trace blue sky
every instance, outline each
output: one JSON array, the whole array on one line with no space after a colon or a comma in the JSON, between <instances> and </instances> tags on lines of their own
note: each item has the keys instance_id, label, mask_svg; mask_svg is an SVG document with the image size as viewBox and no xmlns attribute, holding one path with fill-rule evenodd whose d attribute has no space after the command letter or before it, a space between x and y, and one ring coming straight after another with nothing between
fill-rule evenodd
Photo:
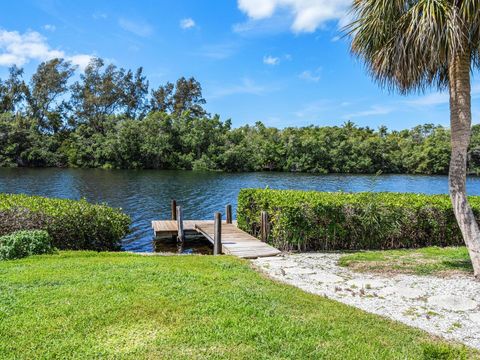
<instances>
[{"instance_id":1,"label":"blue sky","mask_svg":"<svg viewBox=\"0 0 480 360\"><path fill-rule=\"evenodd\" d=\"M425 123L448 125L448 99L446 95L435 92L405 97L380 89L367 75L362 64L350 55L348 39L340 38L340 26L348 20L346 13L350 0L183 0L92 1L18 0L3 3L0 18L0 76L4 77L9 66L14 63L24 67L28 76L42 60L57 56L64 57L83 67L91 56L98 56L125 68L144 67L152 88L182 76L193 76L202 83L208 111L220 114L223 119L231 118L235 127L260 121L270 126L339 125L349 119L362 126L378 127L383 124L392 129L402 129ZM473 107L474 123L480 122L480 78L475 74L473 81Z\"/></svg>"}]
</instances>

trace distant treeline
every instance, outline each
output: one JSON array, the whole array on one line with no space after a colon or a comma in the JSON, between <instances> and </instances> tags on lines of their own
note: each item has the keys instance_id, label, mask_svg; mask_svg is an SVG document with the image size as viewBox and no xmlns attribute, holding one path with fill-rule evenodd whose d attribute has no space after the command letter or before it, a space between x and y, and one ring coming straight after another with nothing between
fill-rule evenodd
<instances>
[{"instance_id":1,"label":"distant treeline","mask_svg":"<svg viewBox=\"0 0 480 360\"><path fill-rule=\"evenodd\" d=\"M105 64L102 59L94 59L77 80L73 81L75 69L71 64L61 59L55 59L41 64L28 82L23 79L23 69L12 67L8 78L0 81L0 167L81 167L220 170L227 171L297 171L317 173L376 173L447 174L450 152L449 130L440 126L422 125L409 130L391 131L384 127L376 130L360 127L349 121L339 127L293 127L282 129L267 127L259 122L252 126L232 128L230 120L222 121L218 115L210 115L205 111L201 85L193 78L182 78L151 90L142 68L132 71ZM469 172L480 174L480 124L473 127L473 134L469 155Z\"/></svg>"}]
</instances>

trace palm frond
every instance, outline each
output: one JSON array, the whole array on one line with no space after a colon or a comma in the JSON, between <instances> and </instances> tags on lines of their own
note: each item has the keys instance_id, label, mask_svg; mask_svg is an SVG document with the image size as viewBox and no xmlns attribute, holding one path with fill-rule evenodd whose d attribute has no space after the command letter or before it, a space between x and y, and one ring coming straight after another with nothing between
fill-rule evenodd
<instances>
[{"instance_id":1,"label":"palm frond","mask_svg":"<svg viewBox=\"0 0 480 360\"><path fill-rule=\"evenodd\" d=\"M460 52L470 52L473 66L479 66L480 50L480 0L466 0L460 1L448 0L354 0L351 11L354 20L344 30L352 38L351 52L363 60L368 70L381 86L404 93L411 91L422 91L433 85L443 88L448 85L448 64L451 57Z\"/></svg>"}]
</instances>

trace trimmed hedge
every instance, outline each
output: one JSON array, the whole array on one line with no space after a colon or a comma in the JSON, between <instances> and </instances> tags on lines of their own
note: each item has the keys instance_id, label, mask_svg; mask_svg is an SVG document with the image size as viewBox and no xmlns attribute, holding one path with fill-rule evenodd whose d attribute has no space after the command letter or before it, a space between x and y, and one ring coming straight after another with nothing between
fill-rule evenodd
<instances>
[{"instance_id":1,"label":"trimmed hedge","mask_svg":"<svg viewBox=\"0 0 480 360\"><path fill-rule=\"evenodd\" d=\"M331 193L307 191L244 189L239 193L237 216L239 227L257 236L259 235L261 211L268 211L270 226L269 243L283 250L348 250L414 248L428 246L455 246L464 244L462 237L454 216L452 206L448 195L431 195L400 193ZM468 197L477 219L480 220L480 196Z\"/></svg>"},{"instance_id":2,"label":"trimmed hedge","mask_svg":"<svg viewBox=\"0 0 480 360\"><path fill-rule=\"evenodd\" d=\"M54 249L51 244L52 240L47 231L43 230L25 230L23 231L18 231L8 235L0 236L0 260L7 260L18 259L33 255L49 254L53 253Z\"/></svg>"},{"instance_id":3,"label":"trimmed hedge","mask_svg":"<svg viewBox=\"0 0 480 360\"><path fill-rule=\"evenodd\" d=\"M129 232L130 218L119 209L111 208L105 205L90 204L84 199L80 200L56 199L37 196L30 196L19 194L0 194L0 236L20 230L41 229L47 231L52 238L52 246L62 250L91 250L102 251L117 250L121 248L120 241Z\"/></svg>"}]
</instances>

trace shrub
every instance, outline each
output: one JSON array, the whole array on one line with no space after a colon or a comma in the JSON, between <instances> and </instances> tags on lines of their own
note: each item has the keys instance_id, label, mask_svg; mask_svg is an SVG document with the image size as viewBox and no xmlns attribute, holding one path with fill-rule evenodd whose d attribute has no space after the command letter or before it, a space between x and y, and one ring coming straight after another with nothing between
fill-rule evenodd
<instances>
[{"instance_id":1,"label":"shrub","mask_svg":"<svg viewBox=\"0 0 480 360\"><path fill-rule=\"evenodd\" d=\"M349 250L411 248L429 246L454 246L463 244L463 240L455 218L449 197L445 195L404 194L396 193L330 193L307 191L275 190L243 189L239 194L237 215L239 227L259 236L261 211L267 211L269 215L270 231L269 242L282 250ZM469 197L476 217L480 220L480 197Z\"/></svg>"},{"instance_id":2,"label":"shrub","mask_svg":"<svg viewBox=\"0 0 480 360\"><path fill-rule=\"evenodd\" d=\"M120 240L128 233L130 218L118 209L111 208L105 205L93 205L84 200L54 199L36 196L30 196L18 194L0 194L0 235L4 235L16 230L42 229L47 231L52 238L52 243L56 248L64 250L94 250L99 251L120 250Z\"/></svg>"},{"instance_id":3,"label":"shrub","mask_svg":"<svg viewBox=\"0 0 480 360\"><path fill-rule=\"evenodd\" d=\"M25 229L42 229L47 227L47 223L49 222L49 218L43 213L35 212L25 208L18 208L14 207L9 209L0 211L0 235L3 235L13 233L13 232Z\"/></svg>"},{"instance_id":4,"label":"shrub","mask_svg":"<svg viewBox=\"0 0 480 360\"><path fill-rule=\"evenodd\" d=\"M13 234L2 236L0 238L0 260L18 259L32 255L48 254L53 252L52 240L47 231L41 230L27 230L11 233Z\"/></svg>"}]
</instances>

